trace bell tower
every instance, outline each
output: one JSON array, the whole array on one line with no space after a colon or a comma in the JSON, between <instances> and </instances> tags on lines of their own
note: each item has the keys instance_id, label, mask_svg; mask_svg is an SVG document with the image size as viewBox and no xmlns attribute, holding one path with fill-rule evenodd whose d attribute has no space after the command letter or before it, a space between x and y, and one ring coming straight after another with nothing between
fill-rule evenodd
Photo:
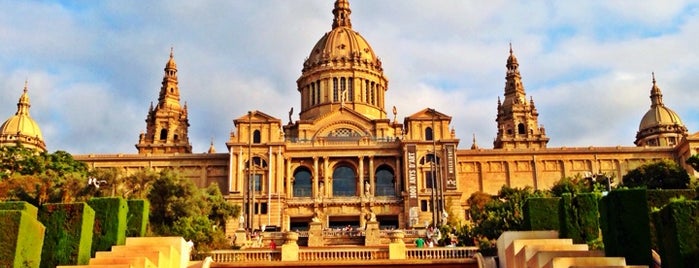
<instances>
[{"instance_id":1,"label":"bell tower","mask_svg":"<svg viewBox=\"0 0 699 268\"><path fill-rule=\"evenodd\" d=\"M498 97L498 111L496 121L498 125L498 131L496 139L494 142L494 148L498 149L507 148L546 148L549 139L545 134L545 129L538 124L538 112L535 107L533 99L527 100L525 91L521 80L521 76L517 59L510 43L510 54L506 65L507 71L506 75L505 98L502 103Z\"/></svg>"},{"instance_id":2,"label":"bell tower","mask_svg":"<svg viewBox=\"0 0 699 268\"><path fill-rule=\"evenodd\" d=\"M146 120L146 132L140 134L139 141L136 145L139 154L159 154L182 153L191 153L192 149L188 137L188 115L186 102L183 108L180 104L180 94L178 85L177 68L173 55L173 51L171 48L170 57L164 69L165 73L162 82L157 106L155 107L151 104Z\"/></svg>"}]
</instances>

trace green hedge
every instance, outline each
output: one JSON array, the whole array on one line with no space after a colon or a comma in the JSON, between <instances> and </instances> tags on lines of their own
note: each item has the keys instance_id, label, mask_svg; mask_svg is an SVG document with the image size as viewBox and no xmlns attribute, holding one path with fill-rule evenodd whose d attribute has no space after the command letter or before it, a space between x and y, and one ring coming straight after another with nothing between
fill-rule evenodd
<instances>
[{"instance_id":1,"label":"green hedge","mask_svg":"<svg viewBox=\"0 0 699 268\"><path fill-rule=\"evenodd\" d=\"M652 265L649 219L647 201L646 189L633 189L631 190L617 190L610 192L607 196L602 198L599 208L602 224L603 239L605 247L605 255L612 257L625 257L628 265Z\"/></svg>"},{"instance_id":2,"label":"green hedge","mask_svg":"<svg viewBox=\"0 0 699 268\"><path fill-rule=\"evenodd\" d=\"M576 209L577 218L580 235L582 239L582 243L589 243L594 240L598 239L600 230L599 219L599 210L598 205L599 195L595 193L583 193L575 196L573 203Z\"/></svg>"},{"instance_id":3,"label":"green hedge","mask_svg":"<svg viewBox=\"0 0 699 268\"><path fill-rule=\"evenodd\" d=\"M28 214L34 218L37 218L38 212L38 208L35 206L27 202L23 201L8 201L6 202L0 202L0 210L18 210L27 212Z\"/></svg>"},{"instance_id":4,"label":"green hedge","mask_svg":"<svg viewBox=\"0 0 699 268\"><path fill-rule=\"evenodd\" d=\"M531 198L527 199L523 210L524 216L524 228L527 230L558 230L559 228L558 205L559 207L560 198L554 197L556 198Z\"/></svg>"},{"instance_id":5,"label":"green hedge","mask_svg":"<svg viewBox=\"0 0 699 268\"><path fill-rule=\"evenodd\" d=\"M0 210L0 267L22 267L39 268L41 257L41 250L44 239L45 227L31 214L23 210Z\"/></svg>"},{"instance_id":6,"label":"green hedge","mask_svg":"<svg viewBox=\"0 0 699 268\"><path fill-rule=\"evenodd\" d=\"M126 200L120 197L107 197L105 198L92 198L87 202L95 211L95 220L93 230L93 237L91 254L94 257L96 251L109 251L113 245L123 245L125 241L128 208Z\"/></svg>"},{"instance_id":7,"label":"green hedge","mask_svg":"<svg viewBox=\"0 0 699 268\"><path fill-rule=\"evenodd\" d=\"M46 240L43 246L41 268L51 268L61 265L83 265L88 264L91 254L91 248L93 236L93 227L95 219L95 211L85 203L63 203L59 204L45 204L39 216L40 220L47 228L46 235Z\"/></svg>"},{"instance_id":8,"label":"green hedge","mask_svg":"<svg viewBox=\"0 0 699 268\"><path fill-rule=\"evenodd\" d=\"M150 205L149 201L145 199L136 199L127 201L128 207L127 224L126 237L144 237L147 229L147 224L149 219L149 215Z\"/></svg>"},{"instance_id":9,"label":"green hedge","mask_svg":"<svg viewBox=\"0 0 699 268\"><path fill-rule=\"evenodd\" d=\"M657 210L670 203L670 199L684 197L685 199L690 200L697 198L697 192L693 189L667 189L665 190L648 190L647 193L648 197L649 215L655 210ZM659 250L659 238L656 234L657 229L654 225L654 221L650 221L651 241L651 247L654 249Z\"/></svg>"},{"instance_id":10,"label":"green hedge","mask_svg":"<svg viewBox=\"0 0 699 268\"><path fill-rule=\"evenodd\" d=\"M699 262L699 201L679 201L677 202L671 202L660 211L653 213L658 235L659 252L661 256L663 267L696 267Z\"/></svg>"},{"instance_id":11,"label":"green hedge","mask_svg":"<svg viewBox=\"0 0 699 268\"><path fill-rule=\"evenodd\" d=\"M577 223L577 214L573 205L573 199L571 193L564 193L562 196L561 201L559 205L559 223L560 221L559 237L564 238L571 238L575 243L579 244L584 242L581 236L581 232Z\"/></svg>"}]
</instances>

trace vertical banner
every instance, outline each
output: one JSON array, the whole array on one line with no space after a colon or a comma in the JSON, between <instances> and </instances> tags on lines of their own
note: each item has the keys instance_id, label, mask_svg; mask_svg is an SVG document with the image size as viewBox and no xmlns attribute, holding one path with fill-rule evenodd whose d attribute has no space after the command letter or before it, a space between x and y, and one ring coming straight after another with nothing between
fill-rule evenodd
<instances>
[{"instance_id":1,"label":"vertical banner","mask_svg":"<svg viewBox=\"0 0 699 268\"><path fill-rule=\"evenodd\" d=\"M409 221L410 227L417 223L418 211L418 201L417 178L417 166L416 145L407 145L406 156L406 160L405 162L407 166L407 179L408 205L410 211L409 216L410 217Z\"/></svg>"},{"instance_id":2,"label":"vertical banner","mask_svg":"<svg viewBox=\"0 0 699 268\"><path fill-rule=\"evenodd\" d=\"M456 158L455 154L456 146L452 144L444 145L446 152L446 161L447 159L446 168L446 180L445 185L446 190L457 190L456 173L456 169L455 171L456 163Z\"/></svg>"}]
</instances>

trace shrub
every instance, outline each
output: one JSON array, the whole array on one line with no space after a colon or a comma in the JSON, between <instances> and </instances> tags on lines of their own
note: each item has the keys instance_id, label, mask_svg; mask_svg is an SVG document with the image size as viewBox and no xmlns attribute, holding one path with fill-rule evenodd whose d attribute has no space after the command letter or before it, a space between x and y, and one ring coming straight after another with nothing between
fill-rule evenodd
<instances>
[{"instance_id":1,"label":"shrub","mask_svg":"<svg viewBox=\"0 0 699 268\"><path fill-rule=\"evenodd\" d=\"M126 224L128 206L125 200L119 197L109 197L105 198L92 198L87 202L95 211L95 220L93 230L93 239L91 253L92 257L98 251L107 251L114 245L123 245L125 242Z\"/></svg>"},{"instance_id":2,"label":"shrub","mask_svg":"<svg viewBox=\"0 0 699 268\"><path fill-rule=\"evenodd\" d=\"M627 264L636 265L651 265L652 261L651 251L650 232L646 190L644 189L633 189L631 190L618 190L610 192L607 196L602 198L600 205L600 211L602 222L603 239L605 247L605 256L626 257Z\"/></svg>"},{"instance_id":3,"label":"shrub","mask_svg":"<svg viewBox=\"0 0 699 268\"><path fill-rule=\"evenodd\" d=\"M85 203L55 203L51 204L45 204L40 214L40 220L46 227L46 239L42 250L41 267L50 268L60 265L81 265L88 264L90 258L95 216L95 211Z\"/></svg>"},{"instance_id":4,"label":"shrub","mask_svg":"<svg viewBox=\"0 0 699 268\"><path fill-rule=\"evenodd\" d=\"M524 228L527 230L559 230L560 225L558 211L559 213L559 205L561 198L528 198L525 204L524 211Z\"/></svg>"},{"instance_id":5,"label":"shrub","mask_svg":"<svg viewBox=\"0 0 699 268\"><path fill-rule=\"evenodd\" d=\"M150 203L145 199L136 199L127 201L128 207L127 222L126 237L141 237L145 236L148 221L149 217Z\"/></svg>"}]
</instances>

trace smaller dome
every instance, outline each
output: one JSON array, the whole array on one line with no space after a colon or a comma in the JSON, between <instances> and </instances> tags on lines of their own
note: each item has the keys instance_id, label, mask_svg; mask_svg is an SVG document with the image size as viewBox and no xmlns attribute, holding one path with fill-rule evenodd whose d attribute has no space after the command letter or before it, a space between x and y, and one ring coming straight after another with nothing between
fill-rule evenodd
<instances>
[{"instance_id":1,"label":"smaller dome","mask_svg":"<svg viewBox=\"0 0 699 268\"><path fill-rule=\"evenodd\" d=\"M651 101L651 107L642 118L639 127L639 131L640 131L657 126L670 126L675 125L684 127L679 115L663 104L662 93L660 89L657 85L654 73L652 75L652 85L650 97Z\"/></svg>"},{"instance_id":2,"label":"smaller dome","mask_svg":"<svg viewBox=\"0 0 699 268\"><path fill-rule=\"evenodd\" d=\"M42 151L46 151L46 149L42 134L38 124L30 117L29 112L30 103L27 91L27 87L25 82L24 91L19 100L17 105L18 109L16 113L5 121L0 127L0 145L9 145L19 143L26 147L36 148Z\"/></svg>"}]
</instances>

